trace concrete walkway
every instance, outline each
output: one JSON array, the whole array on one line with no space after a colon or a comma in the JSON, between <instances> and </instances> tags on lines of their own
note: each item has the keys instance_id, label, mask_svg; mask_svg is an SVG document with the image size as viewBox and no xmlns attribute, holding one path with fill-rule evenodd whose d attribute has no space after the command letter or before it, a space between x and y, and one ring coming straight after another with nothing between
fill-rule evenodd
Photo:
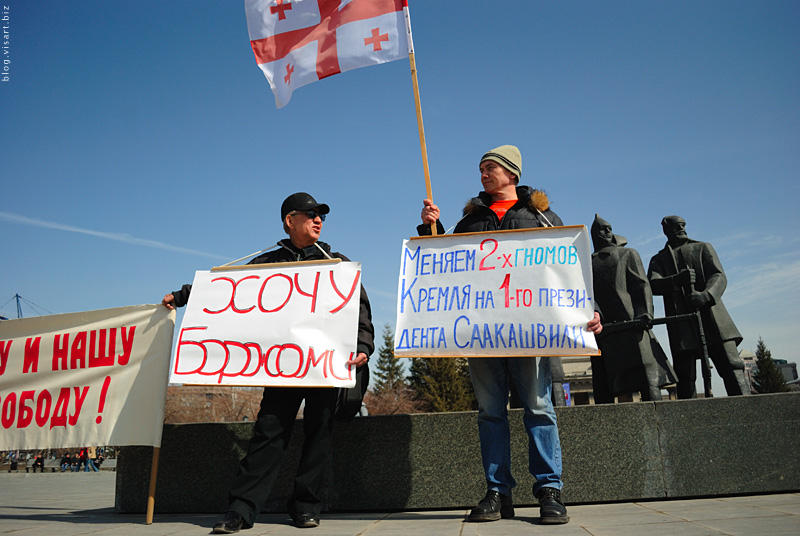
<instances>
[{"instance_id":1,"label":"concrete walkway","mask_svg":"<svg viewBox=\"0 0 800 536\"><path fill-rule=\"evenodd\" d=\"M537 525L538 508L517 508L515 519L479 524L464 522L466 510L383 513L323 514L321 526L309 532L316 535L371 536L414 536L418 535L455 536L504 536L532 534L598 536L639 536L800 535L800 493L720 498L569 506L570 523L558 526ZM220 515L156 515L153 524L145 525L145 515L114 514L115 472L103 471L99 473L0 473L0 534L18 536L128 535L145 536L208 534ZM297 535L300 530L292 526L285 514L260 515L255 528L241 532L246 536L271 535Z\"/></svg>"}]
</instances>

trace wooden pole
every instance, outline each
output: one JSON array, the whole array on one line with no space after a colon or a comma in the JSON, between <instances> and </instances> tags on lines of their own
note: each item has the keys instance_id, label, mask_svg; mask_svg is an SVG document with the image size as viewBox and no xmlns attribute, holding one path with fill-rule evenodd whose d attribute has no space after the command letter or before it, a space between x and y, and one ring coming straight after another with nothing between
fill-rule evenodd
<instances>
[{"instance_id":1,"label":"wooden pole","mask_svg":"<svg viewBox=\"0 0 800 536\"><path fill-rule=\"evenodd\" d=\"M158 468L158 464L160 449L159 447L154 447L151 468L150 483L147 502L146 524L148 525L152 524L153 520L155 496L156 485Z\"/></svg>"},{"instance_id":2,"label":"wooden pole","mask_svg":"<svg viewBox=\"0 0 800 536\"><path fill-rule=\"evenodd\" d=\"M427 152L422 114L415 57L413 49L413 42L410 24L410 17L407 2L404 2L404 15L406 26L412 80L420 142L424 172L427 198L433 201L433 197L428 162ZM431 225L432 235L438 235L436 223L434 221Z\"/></svg>"}]
</instances>

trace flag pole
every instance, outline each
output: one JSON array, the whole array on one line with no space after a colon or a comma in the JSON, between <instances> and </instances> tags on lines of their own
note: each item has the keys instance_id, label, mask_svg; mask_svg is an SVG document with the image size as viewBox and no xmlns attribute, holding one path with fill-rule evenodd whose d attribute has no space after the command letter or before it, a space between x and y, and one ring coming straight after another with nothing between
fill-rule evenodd
<instances>
[{"instance_id":1,"label":"flag pole","mask_svg":"<svg viewBox=\"0 0 800 536\"><path fill-rule=\"evenodd\" d=\"M417 74L410 21L410 14L407 0L403 0L403 9L406 28L410 65L415 102L416 112L420 141L426 189L427 198L433 201L433 197L428 163L427 152L421 106ZM436 222L430 224L432 235L438 235Z\"/></svg>"},{"instance_id":2,"label":"flag pole","mask_svg":"<svg viewBox=\"0 0 800 536\"><path fill-rule=\"evenodd\" d=\"M160 447L154 447L151 465L151 470L149 488L147 502L146 519L144 524L149 525L153 524L155 496L157 476Z\"/></svg>"}]
</instances>

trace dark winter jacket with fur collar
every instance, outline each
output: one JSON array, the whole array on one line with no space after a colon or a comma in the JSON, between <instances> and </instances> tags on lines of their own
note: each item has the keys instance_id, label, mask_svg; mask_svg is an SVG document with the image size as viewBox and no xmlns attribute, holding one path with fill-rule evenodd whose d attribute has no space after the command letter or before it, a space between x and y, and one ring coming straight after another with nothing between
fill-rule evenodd
<instances>
[{"instance_id":1,"label":"dark winter jacket with fur collar","mask_svg":"<svg viewBox=\"0 0 800 536\"><path fill-rule=\"evenodd\" d=\"M461 233L556 226L562 226L564 222L549 207L549 200L544 192L524 185L517 187L518 201L508 211L501 221L489 207L492 203L491 196L485 192L480 192L477 197L470 199L463 211L463 217L456 225L454 233ZM422 224L416 227L420 236L431 235L430 225ZM438 234L445 234L444 226L437 221Z\"/></svg>"}]
</instances>

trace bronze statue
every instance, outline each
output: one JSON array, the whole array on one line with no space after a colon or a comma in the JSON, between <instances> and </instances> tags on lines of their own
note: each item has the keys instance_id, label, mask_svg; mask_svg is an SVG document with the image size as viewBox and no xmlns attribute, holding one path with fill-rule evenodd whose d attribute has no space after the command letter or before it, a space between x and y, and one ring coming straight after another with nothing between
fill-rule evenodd
<instances>
[{"instance_id":1,"label":"bronze statue","mask_svg":"<svg viewBox=\"0 0 800 536\"><path fill-rule=\"evenodd\" d=\"M686 221L678 216L667 216L662 221L662 228L667 238L666 246L650 260L648 274L653 294L663 296L666 317L688 316L694 314L699 321L669 322L667 326L674 368L678 378L677 391L678 399L696 398L697 359L704 359L704 353L712 361L724 383L728 395L751 394L744 375L744 363L736 349L742 338L721 300L728 281L714 248L708 243L689 239L685 230ZM711 369L706 363L705 370Z\"/></svg>"},{"instance_id":2,"label":"bronze statue","mask_svg":"<svg viewBox=\"0 0 800 536\"><path fill-rule=\"evenodd\" d=\"M596 403L614 403L614 397L625 393L640 392L642 400L655 401L662 399L661 388L676 382L675 374L664 352L650 328L653 320L653 302L651 289L638 251L625 247L627 242L624 237L613 234L611 225L605 220L596 215L590 231L593 243L592 265L595 299L603 314L604 331L597 336L597 342L603 355L591 358L594 396Z\"/></svg>"}]
</instances>

